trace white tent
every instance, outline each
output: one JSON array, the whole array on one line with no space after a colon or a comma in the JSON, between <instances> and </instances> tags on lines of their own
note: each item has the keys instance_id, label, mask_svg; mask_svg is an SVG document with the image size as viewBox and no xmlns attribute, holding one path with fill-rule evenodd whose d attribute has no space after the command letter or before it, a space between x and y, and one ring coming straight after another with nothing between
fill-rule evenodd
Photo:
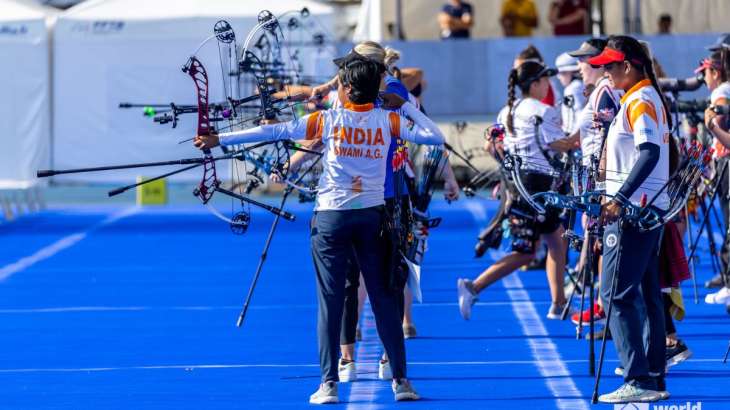
<instances>
[{"instance_id":1,"label":"white tent","mask_svg":"<svg viewBox=\"0 0 730 410\"><path fill-rule=\"evenodd\" d=\"M50 84L49 39L47 25L47 17L53 13L42 7L11 0L0 0L0 61L0 87L3 97L0 101L0 124L2 147L0 151L0 189L20 189L29 187L36 183L35 173L37 169L48 165L48 153L51 141L50 132Z\"/></svg>"},{"instance_id":2,"label":"white tent","mask_svg":"<svg viewBox=\"0 0 730 410\"><path fill-rule=\"evenodd\" d=\"M314 21L325 31L332 27L333 7L310 1L271 0L90 0L70 9L59 17L54 34L55 63L54 68L54 166L59 169L78 167L155 161L200 156L190 143L176 144L194 135L198 116L185 114L175 130L169 125L154 124L151 119L143 117L142 110L123 110L118 108L119 102L195 104L195 88L190 78L180 69L201 42L212 34L214 24L221 19L227 20L235 31L239 45L243 43L248 32L256 25L258 12L268 10L277 15L307 6ZM222 97L223 82L216 41L211 41L197 53L209 74L211 103ZM166 171L154 169L135 170L61 176L64 180L117 182L130 180L135 175L152 175ZM194 180L200 177L200 172L191 172L180 175L176 179Z\"/></svg>"}]
</instances>

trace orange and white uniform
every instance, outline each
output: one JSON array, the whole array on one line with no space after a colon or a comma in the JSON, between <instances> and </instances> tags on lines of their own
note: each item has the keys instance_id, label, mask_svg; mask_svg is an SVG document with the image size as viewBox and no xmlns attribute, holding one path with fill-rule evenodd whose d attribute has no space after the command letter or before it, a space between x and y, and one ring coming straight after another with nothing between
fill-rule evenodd
<instances>
[{"instance_id":1,"label":"orange and white uniform","mask_svg":"<svg viewBox=\"0 0 730 410\"><path fill-rule=\"evenodd\" d=\"M629 199L635 205L642 206L642 197L646 197L646 200L651 201L669 178L669 145L670 131L668 125L667 116L661 99L649 80L642 80L629 90L621 99L621 106L610 127L607 139L606 180L606 192L610 195L616 195L627 179L639 156L639 145L648 142L659 146L660 152L659 161L646 179ZM654 201L652 205L665 210L669 207L669 198L665 189Z\"/></svg>"},{"instance_id":2,"label":"orange and white uniform","mask_svg":"<svg viewBox=\"0 0 730 410\"><path fill-rule=\"evenodd\" d=\"M392 111L374 107L373 104L346 104L340 108L316 112L289 122L262 126L240 131L219 134L220 144L226 146L253 142L292 139L322 140L324 145L323 171L319 181L319 187L315 207L315 211L332 210L363 209L384 204L384 183L386 175L387 155L392 138L400 138L417 144L438 145L443 144L444 138L438 127L412 104L407 102L400 108L412 121Z\"/></svg>"}]
</instances>

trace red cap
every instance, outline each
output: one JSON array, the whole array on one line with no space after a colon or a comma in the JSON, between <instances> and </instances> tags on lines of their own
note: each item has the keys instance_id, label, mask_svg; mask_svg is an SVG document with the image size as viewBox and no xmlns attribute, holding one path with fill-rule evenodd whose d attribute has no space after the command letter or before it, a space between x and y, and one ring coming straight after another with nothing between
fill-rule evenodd
<instances>
[{"instance_id":1,"label":"red cap","mask_svg":"<svg viewBox=\"0 0 730 410\"><path fill-rule=\"evenodd\" d=\"M624 53L618 50L612 48L606 47L600 54L594 57L589 58L587 62L591 65L597 66L601 66L616 62L621 62L626 60L626 57Z\"/></svg>"},{"instance_id":2,"label":"red cap","mask_svg":"<svg viewBox=\"0 0 730 410\"><path fill-rule=\"evenodd\" d=\"M716 70L721 70L721 66L720 68L717 63L710 58L704 58L700 63L699 67L693 72L698 73L699 73L703 71L708 68L712 68Z\"/></svg>"}]
</instances>

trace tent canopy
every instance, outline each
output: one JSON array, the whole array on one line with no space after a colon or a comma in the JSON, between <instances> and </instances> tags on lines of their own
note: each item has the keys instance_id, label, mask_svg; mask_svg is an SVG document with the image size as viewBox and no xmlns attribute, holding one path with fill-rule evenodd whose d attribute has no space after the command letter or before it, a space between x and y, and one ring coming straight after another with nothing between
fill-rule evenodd
<instances>
[{"instance_id":1,"label":"tent canopy","mask_svg":"<svg viewBox=\"0 0 730 410\"><path fill-rule=\"evenodd\" d=\"M50 137L49 50L46 18L53 13L41 6L12 0L0 0L0 25L0 45L4 60L14 62L0 66L0 88L6 98L0 99L0 129L4 130L0 138L4 147L0 151L0 188L22 188L30 186L36 182L35 171L42 166L47 166Z\"/></svg>"},{"instance_id":2,"label":"tent canopy","mask_svg":"<svg viewBox=\"0 0 730 410\"><path fill-rule=\"evenodd\" d=\"M331 6L311 1L283 0L180 0L90 0L70 9L64 14L63 18L97 20L101 19L118 20L162 20L195 17L208 17L223 18L255 16L262 10L268 10L277 15L294 10L299 10L306 6L313 15L332 14L334 10Z\"/></svg>"}]
</instances>

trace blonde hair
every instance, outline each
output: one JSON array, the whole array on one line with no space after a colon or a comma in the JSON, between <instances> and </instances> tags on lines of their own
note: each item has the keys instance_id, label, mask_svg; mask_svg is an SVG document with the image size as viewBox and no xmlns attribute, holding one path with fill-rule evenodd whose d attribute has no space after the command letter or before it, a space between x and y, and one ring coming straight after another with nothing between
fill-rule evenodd
<instances>
[{"instance_id":1,"label":"blonde hair","mask_svg":"<svg viewBox=\"0 0 730 410\"><path fill-rule=\"evenodd\" d=\"M401 55L400 52L389 47L384 47L377 42L369 41L365 41L356 45L353 50L357 53L367 58L385 65L388 71L390 71L396 62L400 59Z\"/></svg>"}]
</instances>

